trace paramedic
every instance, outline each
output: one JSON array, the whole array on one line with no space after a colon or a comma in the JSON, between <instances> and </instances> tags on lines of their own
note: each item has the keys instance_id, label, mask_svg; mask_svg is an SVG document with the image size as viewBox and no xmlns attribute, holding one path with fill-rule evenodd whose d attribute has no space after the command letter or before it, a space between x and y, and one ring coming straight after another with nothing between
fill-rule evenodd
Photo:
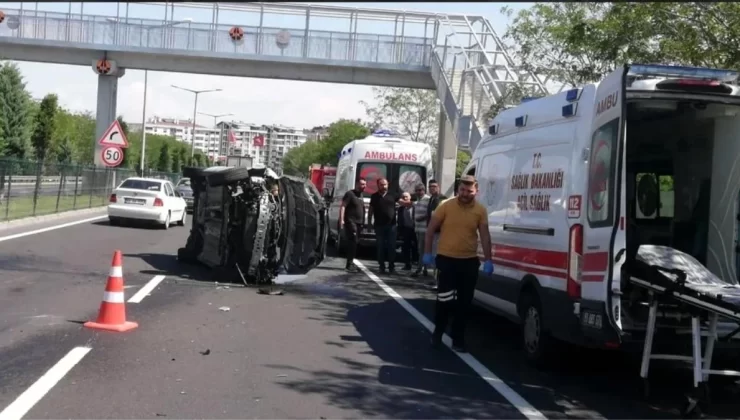
<instances>
[{"instance_id":1,"label":"paramedic","mask_svg":"<svg viewBox=\"0 0 740 420\"><path fill-rule=\"evenodd\" d=\"M453 316L451 336L453 351L465 352L464 336L467 317L472 301L479 272L480 263L477 252L479 234L484 256L484 273L489 276L493 271L493 264L491 258L491 243L486 208L475 200L477 189L477 182L473 176L467 175L461 178L456 197L445 201L437 207L426 232L424 263L429 264L433 261L432 242L436 229L441 230L437 247L436 267L439 272L437 298L435 313L435 328L432 338L432 345L436 347L440 344L448 323L449 317Z\"/></svg>"},{"instance_id":2,"label":"paramedic","mask_svg":"<svg viewBox=\"0 0 740 420\"><path fill-rule=\"evenodd\" d=\"M361 197L363 192L366 187L366 182L363 178L359 178L355 185L355 189L347 191L342 199L339 211L340 229L344 231L347 241L346 256L347 258L345 268L348 271L353 272L357 271L353 264L356 253L359 233L362 229L362 225L364 220L364 203Z\"/></svg>"},{"instance_id":3,"label":"paramedic","mask_svg":"<svg viewBox=\"0 0 740 420\"><path fill-rule=\"evenodd\" d=\"M428 276L427 267L423 264L424 244L424 238L428 222L427 215L427 209L429 205L430 196L426 192L423 184L420 184L415 188L416 200L414 208L415 233L418 247L419 263L417 270L410 275L413 277L417 277L423 272L424 277Z\"/></svg>"},{"instance_id":4,"label":"paramedic","mask_svg":"<svg viewBox=\"0 0 740 420\"><path fill-rule=\"evenodd\" d=\"M426 215L426 225L428 226L430 222L436 208L443 202L448 199L445 195L440 194L439 183L433 179L429 181L429 188L430 196L427 208ZM433 248L433 252L436 252L436 243L438 240L439 236L438 232L435 232L434 239ZM436 281L438 280L435 275L435 284L432 288L433 290L437 290L437 286ZM429 264L425 264L426 268L437 268L433 266L428 267Z\"/></svg>"}]
</instances>

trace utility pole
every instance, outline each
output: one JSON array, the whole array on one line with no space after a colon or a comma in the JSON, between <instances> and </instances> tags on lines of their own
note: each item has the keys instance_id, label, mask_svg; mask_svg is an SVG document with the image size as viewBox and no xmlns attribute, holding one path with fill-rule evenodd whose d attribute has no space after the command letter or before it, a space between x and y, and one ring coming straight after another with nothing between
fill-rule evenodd
<instances>
[{"instance_id":1,"label":"utility pole","mask_svg":"<svg viewBox=\"0 0 740 420\"><path fill-rule=\"evenodd\" d=\"M209 116L213 118L214 118L214 128L217 124L217 119L223 117L229 116L233 116L235 114L228 113L230 114L224 114L216 115L204 113L200 112L201 115ZM223 143L223 132L224 130L223 125L220 127L219 142L219 158L223 153L222 147Z\"/></svg>"},{"instance_id":2,"label":"utility pole","mask_svg":"<svg viewBox=\"0 0 740 420\"><path fill-rule=\"evenodd\" d=\"M203 93L216 92L222 91L222 89L196 90L181 87L174 85L170 85L174 88L186 91L195 94L195 97L193 113L192 129L191 140L191 160L194 155L194 145L196 125L197 107L199 94Z\"/></svg>"}]
</instances>

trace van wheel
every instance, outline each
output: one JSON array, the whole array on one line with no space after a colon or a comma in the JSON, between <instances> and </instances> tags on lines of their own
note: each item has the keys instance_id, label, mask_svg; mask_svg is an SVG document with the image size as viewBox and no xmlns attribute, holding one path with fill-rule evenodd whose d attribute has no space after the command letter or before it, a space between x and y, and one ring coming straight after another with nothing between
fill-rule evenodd
<instances>
[{"instance_id":1,"label":"van wheel","mask_svg":"<svg viewBox=\"0 0 740 420\"><path fill-rule=\"evenodd\" d=\"M545 331L543 322L544 318L538 296L531 292L527 292L522 298L522 301L520 306L522 323L522 342L527 361L538 368L546 367L550 359L553 343L548 333Z\"/></svg>"}]
</instances>

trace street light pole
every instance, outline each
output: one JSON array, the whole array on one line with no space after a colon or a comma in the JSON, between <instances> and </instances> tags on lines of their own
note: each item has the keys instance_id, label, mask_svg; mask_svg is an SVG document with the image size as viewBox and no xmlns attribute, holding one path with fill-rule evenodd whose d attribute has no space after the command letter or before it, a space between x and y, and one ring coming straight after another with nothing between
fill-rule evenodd
<instances>
[{"instance_id":1,"label":"street light pole","mask_svg":"<svg viewBox=\"0 0 740 420\"><path fill-rule=\"evenodd\" d=\"M148 70L145 70L144 91L142 118L142 143L140 169L141 167L141 176L144 176L145 161L146 141L146 116L147 94L148 74Z\"/></svg>"},{"instance_id":2,"label":"street light pole","mask_svg":"<svg viewBox=\"0 0 740 420\"><path fill-rule=\"evenodd\" d=\"M201 112L200 114L214 118L214 128L216 124L217 126L217 118L225 117L226 116L230 116L234 115L230 113L228 114L224 114L216 115L204 113ZM218 146L219 156L223 155L222 154L223 136L223 124L220 129L219 138L219 142Z\"/></svg>"},{"instance_id":3,"label":"street light pole","mask_svg":"<svg viewBox=\"0 0 740 420\"><path fill-rule=\"evenodd\" d=\"M174 88L190 92L195 94L194 108L193 113L193 118L191 140L191 160L194 155L194 146L195 134L196 122L197 110L198 98L199 94L204 93L223 91L220 89L198 90L194 90L177 86L175 85L170 85Z\"/></svg>"}]
</instances>

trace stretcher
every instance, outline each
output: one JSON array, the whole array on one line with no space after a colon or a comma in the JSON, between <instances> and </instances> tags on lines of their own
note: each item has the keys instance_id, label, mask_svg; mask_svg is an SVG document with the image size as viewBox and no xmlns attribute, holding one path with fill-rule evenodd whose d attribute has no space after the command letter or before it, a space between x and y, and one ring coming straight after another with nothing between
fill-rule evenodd
<instances>
[{"instance_id":1,"label":"stretcher","mask_svg":"<svg viewBox=\"0 0 740 420\"><path fill-rule=\"evenodd\" d=\"M683 410L683 415L691 415L709 406L708 375L740 377L740 372L727 370L713 370L711 366L715 345L719 339L729 340L740 332L740 285L724 282L693 257L670 247L653 245L641 245L633 262L629 264L630 284L647 290L649 307L640 373L647 397L649 393L648 373L651 360L669 360L690 362L693 373L693 389ZM677 318L690 318L691 356L672 354L652 354L653 346L659 319ZM722 337L717 336L719 322L736 324L737 328ZM665 323L675 329L679 324ZM702 353L702 336L706 337Z\"/></svg>"}]
</instances>

